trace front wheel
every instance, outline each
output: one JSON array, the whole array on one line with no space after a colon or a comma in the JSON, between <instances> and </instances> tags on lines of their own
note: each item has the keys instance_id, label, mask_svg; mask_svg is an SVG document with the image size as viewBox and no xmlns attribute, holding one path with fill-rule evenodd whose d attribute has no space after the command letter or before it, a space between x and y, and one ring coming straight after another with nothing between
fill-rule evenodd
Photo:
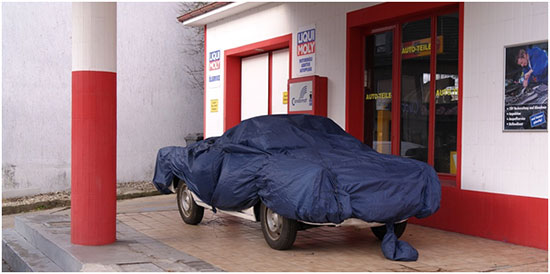
<instances>
[{"instance_id":1,"label":"front wheel","mask_svg":"<svg viewBox=\"0 0 550 274\"><path fill-rule=\"evenodd\" d=\"M371 229L373 233L379 240L383 240L384 237L387 231L385 224L384 226L372 227L371 228ZM402 236L405 230L407 225L407 220L403 222L394 224L394 232L395 234L398 239Z\"/></svg>"},{"instance_id":2,"label":"front wheel","mask_svg":"<svg viewBox=\"0 0 550 274\"><path fill-rule=\"evenodd\" d=\"M180 180L177 189L177 202L179 211L182 218L184 222L191 225L195 225L200 223L203 217L204 213L204 208L197 205L194 200L191 192L184 181Z\"/></svg>"},{"instance_id":3,"label":"front wheel","mask_svg":"<svg viewBox=\"0 0 550 274\"><path fill-rule=\"evenodd\" d=\"M296 238L298 226L298 224L296 220L289 219L278 214L273 211L267 207L262 203L260 210L260 220L263 234L266 241L271 248L278 250L285 250L291 248Z\"/></svg>"}]
</instances>

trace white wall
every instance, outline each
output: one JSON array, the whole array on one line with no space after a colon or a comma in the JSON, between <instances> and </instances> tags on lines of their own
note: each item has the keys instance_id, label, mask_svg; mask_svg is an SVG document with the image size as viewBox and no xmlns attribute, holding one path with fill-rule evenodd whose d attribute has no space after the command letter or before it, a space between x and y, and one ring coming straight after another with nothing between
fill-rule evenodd
<instances>
[{"instance_id":1,"label":"white wall","mask_svg":"<svg viewBox=\"0 0 550 274\"><path fill-rule=\"evenodd\" d=\"M295 42L298 28L315 24L316 30L316 74L328 77L328 116L341 126L345 128L345 81L346 13L358 9L376 4L377 3L269 3L207 25L207 52L221 50L221 56L225 50L293 33L293 42ZM206 123L205 136L215 136L223 134L223 84L218 87L207 86L206 101L209 105L211 99L219 99L219 110L215 113L210 113L209 106L206 112ZM296 77L297 73L293 69L292 76ZM222 57L221 67L222 72L224 66ZM221 76L221 84L224 80L223 72Z\"/></svg>"},{"instance_id":2,"label":"white wall","mask_svg":"<svg viewBox=\"0 0 550 274\"><path fill-rule=\"evenodd\" d=\"M548 3L465 3L463 78L463 110L462 179L462 189L535 197L548 198L548 134L544 132L503 132L504 54L504 46L548 39Z\"/></svg>"},{"instance_id":3,"label":"white wall","mask_svg":"<svg viewBox=\"0 0 550 274\"><path fill-rule=\"evenodd\" d=\"M71 33L72 29L71 16L71 3L2 3L2 160L2 189L4 197L25 195L70 188L71 96Z\"/></svg>"},{"instance_id":4,"label":"white wall","mask_svg":"<svg viewBox=\"0 0 550 274\"><path fill-rule=\"evenodd\" d=\"M2 101L2 174L2 197L18 196L70 189L71 114L71 67L72 3L2 3ZM189 133L202 132L203 89L194 85L185 70L186 65L202 62L204 56L193 54L189 46L190 36L196 32L184 27L175 19L181 14L179 3L117 3L117 56L117 182L151 181L157 150L161 147L171 145L185 145L184 137Z\"/></svg>"},{"instance_id":5,"label":"white wall","mask_svg":"<svg viewBox=\"0 0 550 274\"><path fill-rule=\"evenodd\" d=\"M118 50L117 75L117 182L136 181L151 181L153 174L156 155L159 148L171 145L186 145L184 138L189 133L203 132L203 87L193 87L190 76L186 75L185 66L198 62L203 62L203 56L188 55L189 32L193 32L180 24L176 19L180 14L180 3L124 3L120 2L117 7L118 13L117 29L118 33L117 46Z\"/></svg>"}]
</instances>

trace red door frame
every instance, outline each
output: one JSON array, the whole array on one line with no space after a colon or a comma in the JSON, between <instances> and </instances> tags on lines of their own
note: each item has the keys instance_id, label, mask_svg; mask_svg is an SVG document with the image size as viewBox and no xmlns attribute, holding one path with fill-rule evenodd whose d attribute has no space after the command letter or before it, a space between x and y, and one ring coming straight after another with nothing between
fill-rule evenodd
<instances>
[{"instance_id":1,"label":"red door frame","mask_svg":"<svg viewBox=\"0 0 550 274\"><path fill-rule=\"evenodd\" d=\"M548 199L518 196L466 190L461 190L462 113L463 63L464 3L414 3L385 3L352 12L347 14L346 91L346 131L363 141L364 114L363 103L363 78L364 42L365 28L374 28L387 26L399 22L429 17L437 13L444 13L449 10L459 11L459 93L457 125L457 163L456 186L442 185L442 197L440 210L432 216L422 220L413 218L409 222L461 233L548 250ZM393 98L392 109L396 114L400 112L400 98ZM392 132L399 133L400 121L392 122ZM394 76L393 90L400 91L399 82ZM394 65L400 75L400 63L398 58L394 58ZM453 179L456 176L440 175L440 180ZM392 134L392 143L400 140L398 134ZM401 46L398 40L394 38L394 50ZM435 45L435 35L432 35L432 45ZM401 92L396 92L391 98L399 96ZM391 119L400 119L398 114ZM392 155L400 152L392 150ZM433 74L435 65L431 64ZM396 32L401 30L395 28Z\"/></svg>"},{"instance_id":2,"label":"red door frame","mask_svg":"<svg viewBox=\"0 0 550 274\"><path fill-rule=\"evenodd\" d=\"M241 122L241 58L264 53L286 48L289 48L289 79L291 78L292 72L292 34L285 35L262 41L227 50L224 53L224 132ZM272 57L270 52L269 57L269 70L271 71ZM271 90L271 73L269 78L269 91ZM269 96L268 102L271 102L271 91L268 96ZM268 111L271 113L271 107L269 103Z\"/></svg>"},{"instance_id":3,"label":"red door frame","mask_svg":"<svg viewBox=\"0 0 550 274\"><path fill-rule=\"evenodd\" d=\"M436 14L443 14L459 11L459 4L455 3L387 3L348 13L348 77L346 83L346 131L362 141L364 137L364 113L363 98L364 58L364 36L384 31L393 30L393 56L392 91L392 107L391 152L395 155L400 155L400 95L401 60L399 52L401 35L400 23L407 21L413 21L427 18L431 18L431 32L436 33ZM433 149L435 124L435 92L430 92L430 100L429 129L429 142L428 164L434 165ZM455 175L440 175L442 180L449 181L451 185L459 184ZM431 78L435 79L436 59L430 57L430 64ZM460 143L461 133L460 125L457 127L457 142ZM430 81L430 91L435 91L435 81ZM431 35L431 42L435 44L435 35ZM435 47L432 47L431 55L435 56ZM457 147L457 157L460 157L460 147ZM459 67L463 66L460 57ZM457 116L461 117L461 108ZM460 168L457 163L457 174ZM460 40L463 34L459 34ZM459 89L463 88L459 84Z\"/></svg>"}]
</instances>

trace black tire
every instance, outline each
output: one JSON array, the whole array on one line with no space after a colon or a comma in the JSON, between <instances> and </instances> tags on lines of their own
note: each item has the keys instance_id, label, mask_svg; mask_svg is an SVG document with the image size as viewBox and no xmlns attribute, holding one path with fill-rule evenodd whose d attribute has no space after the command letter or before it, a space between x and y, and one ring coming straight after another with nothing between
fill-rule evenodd
<instances>
[{"instance_id":1,"label":"black tire","mask_svg":"<svg viewBox=\"0 0 550 274\"><path fill-rule=\"evenodd\" d=\"M378 239L382 241L387 231L385 224L384 226L372 227L371 228L371 229L373 233ZM403 235L407 225L407 220L403 222L394 224L394 232L398 239Z\"/></svg>"},{"instance_id":2,"label":"black tire","mask_svg":"<svg viewBox=\"0 0 550 274\"><path fill-rule=\"evenodd\" d=\"M296 220L289 219L278 214L272 211L268 208L262 203L260 209L260 220L263 234L266 241L271 248L278 250L285 250L291 248L296 238L298 228L298 224Z\"/></svg>"},{"instance_id":3,"label":"black tire","mask_svg":"<svg viewBox=\"0 0 550 274\"><path fill-rule=\"evenodd\" d=\"M203 218L204 212L204 208L197 205L193 199L191 192L184 181L180 180L177 189L177 202L180 215L183 220L186 224L195 225L199 224Z\"/></svg>"}]
</instances>

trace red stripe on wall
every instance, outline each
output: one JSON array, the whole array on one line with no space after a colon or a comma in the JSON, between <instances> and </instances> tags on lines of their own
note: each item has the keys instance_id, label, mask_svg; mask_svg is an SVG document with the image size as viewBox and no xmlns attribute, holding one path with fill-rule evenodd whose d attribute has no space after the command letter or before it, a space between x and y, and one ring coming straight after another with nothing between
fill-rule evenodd
<instances>
[{"instance_id":1,"label":"red stripe on wall","mask_svg":"<svg viewBox=\"0 0 550 274\"><path fill-rule=\"evenodd\" d=\"M441 207L435 214L425 219L411 218L410 222L440 229L517 244L548 250L548 200L546 199L463 190L442 186L442 194Z\"/></svg>"},{"instance_id":2,"label":"red stripe on wall","mask_svg":"<svg viewBox=\"0 0 550 274\"><path fill-rule=\"evenodd\" d=\"M112 243L116 240L116 130L117 125L116 114L116 73L110 72L84 71L72 71L72 123L71 178L71 242L75 244L90 245L100 245Z\"/></svg>"}]
</instances>

